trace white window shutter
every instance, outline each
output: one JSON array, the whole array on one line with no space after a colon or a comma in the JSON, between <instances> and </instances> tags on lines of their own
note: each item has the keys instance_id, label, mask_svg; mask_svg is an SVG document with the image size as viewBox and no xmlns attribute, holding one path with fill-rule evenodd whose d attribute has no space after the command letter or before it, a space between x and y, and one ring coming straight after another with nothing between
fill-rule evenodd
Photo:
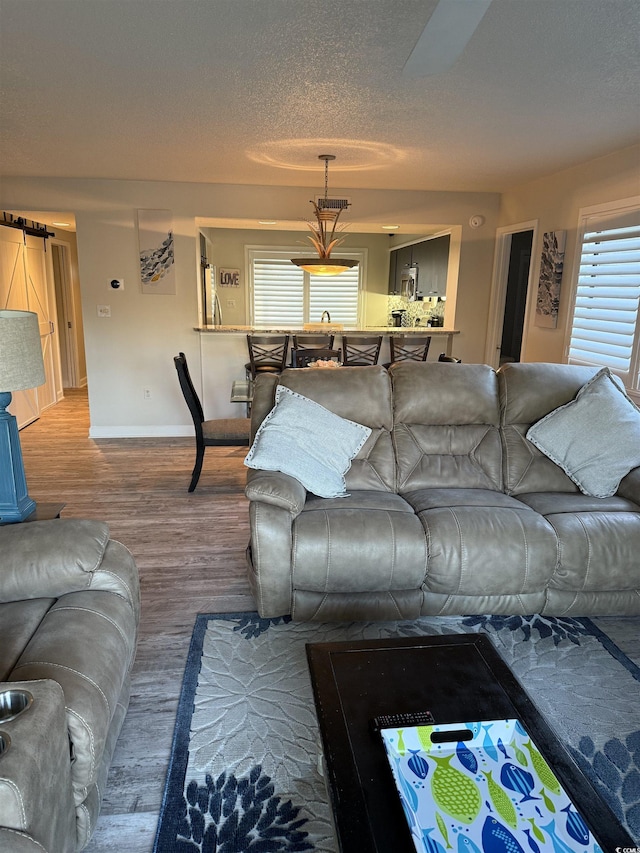
<instances>
[{"instance_id":1,"label":"white window shutter","mask_svg":"<svg viewBox=\"0 0 640 853\"><path fill-rule=\"evenodd\" d=\"M254 325L289 328L301 327L306 322L320 322L324 311L329 311L332 323L340 323L346 326L358 326L359 317L361 269L364 253L360 260L360 265L337 276L318 276L311 274L292 264L290 258L300 250L272 249L250 249L252 297L252 321ZM353 253L357 258L359 253Z\"/></svg>"},{"instance_id":2,"label":"white window shutter","mask_svg":"<svg viewBox=\"0 0 640 853\"><path fill-rule=\"evenodd\" d=\"M577 289L569 349L569 362L609 367L621 376L628 386L638 386L638 377L630 377L639 334L640 302L640 211L636 211L630 225L628 216L622 220L598 223L585 222Z\"/></svg>"},{"instance_id":3,"label":"white window shutter","mask_svg":"<svg viewBox=\"0 0 640 853\"><path fill-rule=\"evenodd\" d=\"M253 313L255 325L292 326L301 325L304 321L304 272L287 260L273 259L253 259Z\"/></svg>"}]
</instances>

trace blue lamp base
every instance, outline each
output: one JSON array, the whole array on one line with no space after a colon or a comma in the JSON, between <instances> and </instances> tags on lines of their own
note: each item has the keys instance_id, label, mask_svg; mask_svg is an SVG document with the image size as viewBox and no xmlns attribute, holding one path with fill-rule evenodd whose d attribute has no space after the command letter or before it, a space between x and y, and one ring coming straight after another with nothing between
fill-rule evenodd
<instances>
[{"instance_id":1,"label":"blue lamp base","mask_svg":"<svg viewBox=\"0 0 640 853\"><path fill-rule=\"evenodd\" d=\"M28 496L20 442L16 418L6 410L12 398L11 392L0 392L0 524L24 521L36 508L35 502Z\"/></svg>"}]
</instances>

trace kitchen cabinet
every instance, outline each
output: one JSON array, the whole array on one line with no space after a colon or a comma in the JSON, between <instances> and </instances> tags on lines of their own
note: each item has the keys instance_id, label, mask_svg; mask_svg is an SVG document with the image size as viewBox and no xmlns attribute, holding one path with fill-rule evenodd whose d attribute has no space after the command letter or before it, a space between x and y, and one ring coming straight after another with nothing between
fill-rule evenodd
<instances>
[{"instance_id":1,"label":"kitchen cabinet","mask_svg":"<svg viewBox=\"0 0 640 853\"><path fill-rule=\"evenodd\" d=\"M417 268L418 272L417 290L425 299L431 296L445 296L447 279L450 238L449 234L441 237L423 241L390 251L389 295L402 295L402 279L410 268Z\"/></svg>"}]
</instances>

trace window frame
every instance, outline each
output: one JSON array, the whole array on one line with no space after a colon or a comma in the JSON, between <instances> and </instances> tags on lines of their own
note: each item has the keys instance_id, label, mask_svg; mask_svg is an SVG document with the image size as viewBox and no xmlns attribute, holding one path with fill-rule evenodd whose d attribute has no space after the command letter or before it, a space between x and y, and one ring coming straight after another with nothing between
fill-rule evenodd
<instances>
[{"instance_id":1,"label":"window frame","mask_svg":"<svg viewBox=\"0 0 640 853\"><path fill-rule=\"evenodd\" d=\"M247 307L249 324L255 327L254 282L254 261L259 259L268 260L289 260L294 257L302 257L309 256L312 252L299 246L293 247L270 245L246 245L245 250L245 269L247 270L245 296L245 303ZM364 248L332 252L332 258L338 260L342 257L347 258L354 258L358 260L358 285L356 317L356 326L362 326L364 318L365 302L364 296L365 288L368 250ZM308 283L311 277L310 273L304 271L304 296L303 319L300 324L294 324L283 322L277 322L278 329L299 328L305 323L320 322L321 317L315 318L308 317L309 307L309 290Z\"/></svg>"},{"instance_id":2,"label":"window frame","mask_svg":"<svg viewBox=\"0 0 640 853\"><path fill-rule=\"evenodd\" d=\"M616 201L580 208L578 212L574 266L571 284L571 295L567 313L564 344L564 359L568 363L592 366L600 368L602 364L580 359L571 358L570 351L579 286L580 272L585 234L598 230L606 231L615 229L614 219L640 211L640 195ZM610 366L610 370L621 378L629 396L640 404L640 304L634 330L628 373ZM612 220L611 226L607 226L607 219Z\"/></svg>"}]
</instances>

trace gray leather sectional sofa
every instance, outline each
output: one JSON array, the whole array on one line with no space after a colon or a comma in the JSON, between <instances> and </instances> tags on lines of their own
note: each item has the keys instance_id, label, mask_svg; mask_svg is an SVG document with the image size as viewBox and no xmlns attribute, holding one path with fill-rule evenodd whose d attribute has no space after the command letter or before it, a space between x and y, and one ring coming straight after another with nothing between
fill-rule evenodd
<instances>
[{"instance_id":1,"label":"gray leather sectional sofa","mask_svg":"<svg viewBox=\"0 0 640 853\"><path fill-rule=\"evenodd\" d=\"M84 849L94 830L115 743L126 713L139 616L139 590L137 568L127 548L109 538L108 527L102 522L67 519L7 525L0 529L0 850L10 853L29 851L64 853ZM21 696L26 707L19 712Z\"/></svg>"},{"instance_id":2,"label":"gray leather sectional sofa","mask_svg":"<svg viewBox=\"0 0 640 853\"><path fill-rule=\"evenodd\" d=\"M287 369L279 376L262 376L256 386L252 414L253 434L272 407L277 382L313 400L341 416L371 427L372 433L346 475L348 497L324 499L307 492L297 480L279 472L249 470L246 491L250 504L249 576L262 617L289 615L298 620L412 619L420 615L515 614L583 615L640 613L640 467L625 475L615 496L599 499L583 494L561 468L544 455L525 436L530 426L574 397L596 370L574 366L536 363L507 365L496 372L487 365L403 362L389 368Z\"/></svg>"}]
</instances>

